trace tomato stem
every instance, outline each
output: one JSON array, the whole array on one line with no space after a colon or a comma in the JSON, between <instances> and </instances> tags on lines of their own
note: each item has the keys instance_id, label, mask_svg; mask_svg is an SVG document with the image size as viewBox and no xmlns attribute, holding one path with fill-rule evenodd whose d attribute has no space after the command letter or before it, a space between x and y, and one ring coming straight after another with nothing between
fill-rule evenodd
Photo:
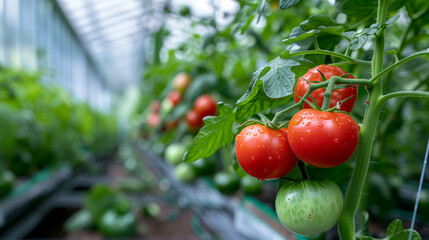
<instances>
[{"instance_id":1,"label":"tomato stem","mask_svg":"<svg viewBox=\"0 0 429 240\"><path fill-rule=\"evenodd\" d=\"M306 168L305 163L303 161L299 160L298 162L298 166L300 170L302 177L303 180L308 180L309 178Z\"/></svg>"},{"instance_id":2,"label":"tomato stem","mask_svg":"<svg viewBox=\"0 0 429 240\"><path fill-rule=\"evenodd\" d=\"M336 78L331 78L328 85L326 90L324 94L324 100L322 106L322 110L326 110L328 109L330 105L330 101L332 94L332 90L335 84Z\"/></svg>"},{"instance_id":3,"label":"tomato stem","mask_svg":"<svg viewBox=\"0 0 429 240\"><path fill-rule=\"evenodd\" d=\"M312 55L310 54L319 55L328 55L340 58L341 59L348 61L349 63L356 64L364 65L368 66L371 65L371 61L362 60L353 58L343 54L331 51L318 49L320 50L312 50L300 51L292 53L291 53L287 50L281 53L280 56L285 55L286 52L289 53L286 55L288 59L289 58L294 56L305 55Z\"/></svg>"}]
</instances>

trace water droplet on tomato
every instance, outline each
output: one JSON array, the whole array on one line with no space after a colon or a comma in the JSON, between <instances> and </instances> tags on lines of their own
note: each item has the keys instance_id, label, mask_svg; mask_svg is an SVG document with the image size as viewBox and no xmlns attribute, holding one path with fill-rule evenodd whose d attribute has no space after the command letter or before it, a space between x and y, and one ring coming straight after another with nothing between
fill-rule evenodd
<instances>
[{"instance_id":1,"label":"water droplet on tomato","mask_svg":"<svg viewBox=\"0 0 429 240\"><path fill-rule=\"evenodd\" d=\"M294 118L293 122L296 126L298 124L302 121L302 117L300 116L296 116L298 117Z\"/></svg>"},{"instance_id":2,"label":"water droplet on tomato","mask_svg":"<svg viewBox=\"0 0 429 240\"><path fill-rule=\"evenodd\" d=\"M243 148L243 144L240 144L240 148Z\"/></svg>"},{"instance_id":3,"label":"water droplet on tomato","mask_svg":"<svg viewBox=\"0 0 429 240\"><path fill-rule=\"evenodd\" d=\"M325 125L322 123L318 123L318 124L319 127L323 127Z\"/></svg>"},{"instance_id":4,"label":"water droplet on tomato","mask_svg":"<svg viewBox=\"0 0 429 240\"><path fill-rule=\"evenodd\" d=\"M308 122L304 125L309 126L311 125L311 122Z\"/></svg>"},{"instance_id":5,"label":"water droplet on tomato","mask_svg":"<svg viewBox=\"0 0 429 240\"><path fill-rule=\"evenodd\" d=\"M264 132L264 129L259 128L258 131L260 134L264 134L265 130Z\"/></svg>"},{"instance_id":6,"label":"water droplet on tomato","mask_svg":"<svg viewBox=\"0 0 429 240\"><path fill-rule=\"evenodd\" d=\"M255 161L255 157L253 155L251 158L252 161Z\"/></svg>"},{"instance_id":7,"label":"water droplet on tomato","mask_svg":"<svg viewBox=\"0 0 429 240\"><path fill-rule=\"evenodd\" d=\"M302 137L300 139L302 143L304 140L304 138Z\"/></svg>"},{"instance_id":8,"label":"water droplet on tomato","mask_svg":"<svg viewBox=\"0 0 429 240\"><path fill-rule=\"evenodd\" d=\"M334 143L339 143L341 141L337 138L335 138L334 141Z\"/></svg>"},{"instance_id":9,"label":"water droplet on tomato","mask_svg":"<svg viewBox=\"0 0 429 240\"><path fill-rule=\"evenodd\" d=\"M251 124L250 129L254 129L254 126L252 125Z\"/></svg>"},{"instance_id":10,"label":"water droplet on tomato","mask_svg":"<svg viewBox=\"0 0 429 240\"><path fill-rule=\"evenodd\" d=\"M258 145L258 148L262 147L260 146L262 145Z\"/></svg>"},{"instance_id":11,"label":"water droplet on tomato","mask_svg":"<svg viewBox=\"0 0 429 240\"><path fill-rule=\"evenodd\" d=\"M330 119L328 115L329 114L323 113L319 115L319 118L326 120L329 120Z\"/></svg>"},{"instance_id":12,"label":"water droplet on tomato","mask_svg":"<svg viewBox=\"0 0 429 240\"><path fill-rule=\"evenodd\" d=\"M271 156L269 156L268 159L270 161L272 161L273 160Z\"/></svg>"},{"instance_id":13,"label":"water droplet on tomato","mask_svg":"<svg viewBox=\"0 0 429 240\"><path fill-rule=\"evenodd\" d=\"M258 177L258 181L262 181L261 182L265 179L259 179Z\"/></svg>"},{"instance_id":14,"label":"water droplet on tomato","mask_svg":"<svg viewBox=\"0 0 429 240\"><path fill-rule=\"evenodd\" d=\"M254 132L253 135L253 136L257 136L258 134Z\"/></svg>"},{"instance_id":15,"label":"water droplet on tomato","mask_svg":"<svg viewBox=\"0 0 429 240\"><path fill-rule=\"evenodd\" d=\"M311 131L312 130L308 129L306 131L308 135L311 135Z\"/></svg>"},{"instance_id":16,"label":"water droplet on tomato","mask_svg":"<svg viewBox=\"0 0 429 240\"><path fill-rule=\"evenodd\" d=\"M265 145L263 143L262 147L265 148Z\"/></svg>"}]
</instances>

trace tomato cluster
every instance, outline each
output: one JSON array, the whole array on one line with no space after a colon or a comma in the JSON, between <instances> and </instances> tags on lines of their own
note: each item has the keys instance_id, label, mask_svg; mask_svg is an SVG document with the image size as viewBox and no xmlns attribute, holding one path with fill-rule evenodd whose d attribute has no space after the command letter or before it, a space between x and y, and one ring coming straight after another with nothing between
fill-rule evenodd
<instances>
[{"instance_id":1,"label":"tomato cluster","mask_svg":"<svg viewBox=\"0 0 429 240\"><path fill-rule=\"evenodd\" d=\"M217 105L215 99L209 95L200 95L202 96L198 97L194 103L193 109L189 110L186 115L186 119L188 127L191 131L197 131L204 125L203 118L207 116L209 116L216 115L217 109Z\"/></svg>"}]
</instances>

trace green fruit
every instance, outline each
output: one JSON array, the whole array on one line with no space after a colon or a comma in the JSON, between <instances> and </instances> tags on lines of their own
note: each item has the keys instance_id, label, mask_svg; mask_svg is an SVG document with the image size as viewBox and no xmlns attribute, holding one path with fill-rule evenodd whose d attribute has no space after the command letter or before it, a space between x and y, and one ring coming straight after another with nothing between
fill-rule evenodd
<instances>
[{"instance_id":1,"label":"green fruit","mask_svg":"<svg viewBox=\"0 0 429 240\"><path fill-rule=\"evenodd\" d=\"M278 217L284 226L288 229L300 235L312 235L327 231L335 225L341 213L343 206L343 195L339 187L334 182L326 180L322 181L305 180L305 181L291 183L282 186L277 195L275 204Z\"/></svg>"},{"instance_id":2,"label":"green fruit","mask_svg":"<svg viewBox=\"0 0 429 240\"><path fill-rule=\"evenodd\" d=\"M134 236L137 222L135 215L131 211L124 214L119 213L113 209L111 209L104 213L98 224L98 227L102 234L107 237L130 237Z\"/></svg>"},{"instance_id":3,"label":"green fruit","mask_svg":"<svg viewBox=\"0 0 429 240\"><path fill-rule=\"evenodd\" d=\"M242 178L241 179L241 187L243 190L245 194L256 195L256 194L260 194L262 191L262 182L257 180L257 179L248 175L247 175Z\"/></svg>"},{"instance_id":4,"label":"green fruit","mask_svg":"<svg viewBox=\"0 0 429 240\"><path fill-rule=\"evenodd\" d=\"M177 143L175 143L168 146L165 151L165 158L167 161L169 163L173 165L177 165L182 162L182 159L186 151L187 150L185 145Z\"/></svg>"},{"instance_id":5,"label":"green fruit","mask_svg":"<svg viewBox=\"0 0 429 240\"><path fill-rule=\"evenodd\" d=\"M196 178L197 176L194 168L190 163L184 162L176 166L176 167L174 170L174 172L177 178L178 179L183 182L193 182Z\"/></svg>"},{"instance_id":6,"label":"green fruit","mask_svg":"<svg viewBox=\"0 0 429 240\"><path fill-rule=\"evenodd\" d=\"M206 159L199 159L193 162L192 163L192 164L198 176L204 176L213 174L216 170L216 164L214 161Z\"/></svg>"},{"instance_id":7,"label":"green fruit","mask_svg":"<svg viewBox=\"0 0 429 240\"><path fill-rule=\"evenodd\" d=\"M218 172L214 177L214 183L216 188L222 193L228 195L230 195L234 193L239 189L240 185L240 179L236 174L229 172Z\"/></svg>"}]
</instances>

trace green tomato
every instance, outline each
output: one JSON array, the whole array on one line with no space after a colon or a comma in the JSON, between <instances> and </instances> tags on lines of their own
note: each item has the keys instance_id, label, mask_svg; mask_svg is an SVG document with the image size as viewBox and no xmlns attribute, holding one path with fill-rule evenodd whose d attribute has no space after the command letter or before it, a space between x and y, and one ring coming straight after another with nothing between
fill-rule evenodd
<instances>
[{"instance_id":1,"label":"green tomato","mask_svg":"<svg viewBox=\"0 0 429 240\"><path fill-rule=\"evenodd\" d=\"M135 215L130 211L124 214L119 213L113 209L110 209L103 214L98 224L98 228L104 236L109 237L131 237L135 235L135 231L137 222Z\"/></svg>"},{"instance_id":2,"label":"green tomato","mask_svg":"<svg viewBox=\"0 0 429 240\"><path fill-rule=\"evenodd\" d=\"M260 194L262 191L262 182L253 177L249 176L250 175L246 175L242 178L241 179L241 187L245 194L256 195L256 194Z\"/></svg>"},{"instance_id":3,"label":"green tomato","mask_svg":"<svg viewBox=\"0 0 429 240\"><path fill-rule=\"evenodd\" d=\"M14 185L15 177L13 173L9 171L5 170L7 171L1 171L0 174L0 197L3 197L7 195L12 189Z\"/></svg>"},{"instance_id":4,"label":"green tomato","mask_svg":"<svg viewBox=\"0 0 429 240\"><path fill-rule=\"evenodd\" d=\"M177 165L182 162L182 159L187 149L185 145L183 144L175 143L168 146L165 151L165 155L164 155L167 162L173 165Z\"/></svg>"},{"instance_id":5,"label":"green tomato","mask_svg":"<svg viewBox=\"0 0 429 240\"><path fill-rule=\"evenodd\" d=\"M181 163L175 167L174 172L177 178L178 179L183 182L193 182L196 178L197 176L194 168L191 163L184 162L182 163Z\"/></svg>"},{"instance_id":6,"label":"green tomato","mask_svg":"<svg viewBox=\"0 0 429 240\"><path fill-rule=\"evenodd\" d=\"M231 195L237 191L239 189L240 185L240 179L236 174L229 172L218 172L214 177L214 184L217 189L222 193L227 195Z\"/></svg>"},{"instance_id":7,"label":"green tomato","mask_svg":"<svg viewBox=\"0 0 429 240\"><path fill-rule=\"evenodd\" d=\"M216 162L208 159L199 159L193 162L192 163L192 164L198 176L204 176L213 174L216 170Z\"/></svg>"},{"instance_id":8,"label":"green tomato","mask_svg":"<svg viewBox=\"0 0 429 240\"><path fill-rule=\"evenodd\" d=\"M275 203L277 215L284 226L288 229L300 235L311 235L327 231L335 225L341 213L343 206L343 195L339 187L333 182L328 180L320 181L306 180L304 181L291 183L282 186L277 195Z\"/></svg>"}]
</instances>

